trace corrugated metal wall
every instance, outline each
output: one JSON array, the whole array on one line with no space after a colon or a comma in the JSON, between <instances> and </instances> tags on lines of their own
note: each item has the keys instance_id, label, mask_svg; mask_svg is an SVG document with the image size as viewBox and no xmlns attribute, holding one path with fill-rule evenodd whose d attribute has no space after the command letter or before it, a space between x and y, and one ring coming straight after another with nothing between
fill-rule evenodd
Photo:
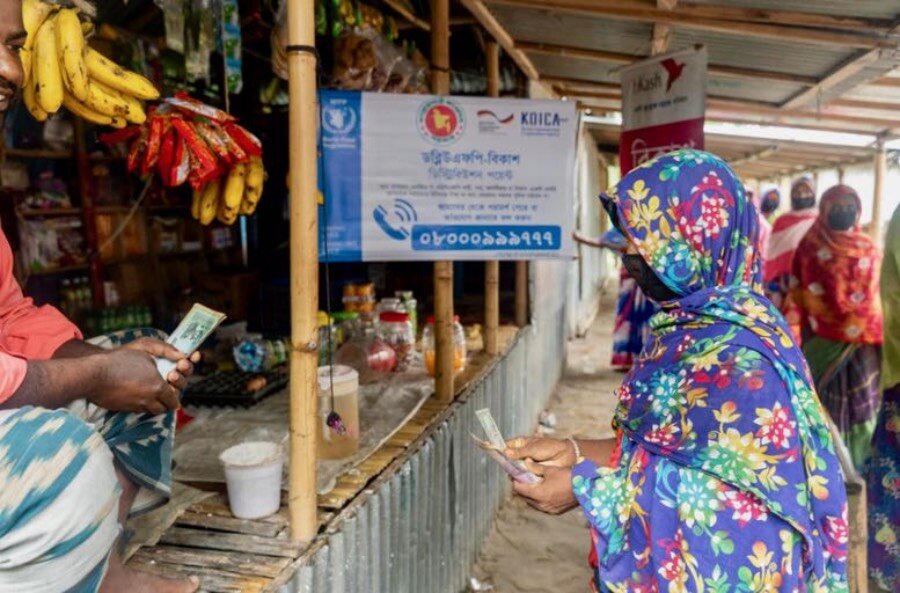
<instances>
[{"instance_id":1,"label":"corrugated metal wall","mask_svg":"<svg viewBox=\"0 0 900 593\"><path fill-rule=\"evenodd\" d=\"M465 590L472 564L496 512L510 488L501 470L472 444L470 434L482 433L474 411L489 406L505 436L529 433L561 373L565 352L565 306L558 305L537 314L533 325L522 332L517 342L481 384L474 386L455 407L453 413L422 446L360 505L337 520L323 543L310 557L302 559L291 581L281 589L281 593L456 593Z\"/></svg>"}]
</instances>

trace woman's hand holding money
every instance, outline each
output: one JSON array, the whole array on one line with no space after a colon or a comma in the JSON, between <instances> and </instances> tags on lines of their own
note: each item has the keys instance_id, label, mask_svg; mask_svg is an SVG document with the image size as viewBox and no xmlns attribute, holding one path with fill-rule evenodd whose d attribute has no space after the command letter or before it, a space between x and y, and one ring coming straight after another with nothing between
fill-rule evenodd
<instances>
[{"instance_id":1,"label":"woman's hand holding money","mask_svg":"<svg viewBox=\"0 0 900 593\"><path fill-rule=\"evenodd\" d=\"M579 505L572 490L572 471L570 467L556 467L537 464L532 464L538 471L530 470L543 478L538 484L526 484L513 481L512 486L515 493L524 498L527 504L542 512L555 515L566 513Z\"/></svg>"},{"instance_id":2,"label":"woman's hand holding money","mask_svg":"<svg viewBox=\"0 0 900 593\"><path fill-rule=\"evenodd\" d=\"M522 460L530 472L538 474L540 470L534 469L541 466L546 467L571 468L576 462L576 453L570 441L544 437L518 437L508 441L505 454L509 459Z\"/></svg>"},{"instance_id":3,"label":"woman's hand holding money","mask_svg":"<svg viewBox=\"0 0 900 593\"><path fill-rule=\"evenodd\" d=\"M530 506L548 514L561 514L575 508L578 504L573 492L571 482L572 468L579 460L578 453L598 464L604 465L608 463L616 443L616 439L578 439L577 444L569 439L559 439L543 437L518 437L508 441L505 454L509 459L522 460L529 471L541 477L542 481L536 484L513 483L513 491L523 497Z\"/></svg>"}]
</instances>

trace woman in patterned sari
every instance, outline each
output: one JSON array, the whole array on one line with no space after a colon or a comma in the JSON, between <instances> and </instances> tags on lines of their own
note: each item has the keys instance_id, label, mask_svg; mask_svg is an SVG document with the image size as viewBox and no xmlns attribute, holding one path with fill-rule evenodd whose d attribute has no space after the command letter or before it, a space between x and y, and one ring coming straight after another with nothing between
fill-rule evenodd
<instances>
[{"instance_id":1,"label":"woman in patterned sari","mask_svg":"<svg viewBox=\"0 0 900 593\"><path fill-rule=\"evenodd\" d=\"M821 400L833 419L850 453L857 470L861 472L868 456L880 398L881 346L883 339L883 317L879 295L881 252L873 240L859 229L861 202L856 192L848 186L836 185L822 195L818 220L799 244L794 261L793 299L799 309L805 354Z\"/></svg>"},{"instance_id":2,"label":"woman in patterned sari","mask_svg":"<svg viewBox=\"0 0 900 593\"><path fill-rule=\"evenodd\" d=\"M791 294L791 281L793 270L793 262L798 245L817 219L815 183L810 176L804 176L794 182L791 189L791 210L779 216L773 224L772 231L763 265L765 294L779 309L787 320L796 339L800 342L801 336L799 312Z\"/></svg>"},{"instance_id":3,"label":"woman in patterned sari","mask_svg":"<svg viewBox=\"0 0 900 593\"><path fill-rule=\"evenodd\" d=\"M866 471L868 504L869 536L868 554L871 579L886 592L900 591L900 206L893 214L886 237L884 258L881 270L881 299L884 316L884 343L882 355L881 383L883 390L883 401L878 418Z\"/></svg>"},{"instance_id":4,"label":"woman in patterned sari","mask_svg":"<svg viewBox=\"0 0 900 593\"><path fill-rule=\"evenodd\" d=\"M652 339L617 391L619 403L613 423L620 435L615 448L607 441L541 439L514 439L508 452L544 478L538 485L514 484L515 491L538 509L557 514L580 504L591 526L596 571L594 589L608 592L769 591L840 593L847 591L846 564L848 533L844 484L831 436L802 354L778 310L761 294L756 209L747 201L741 184L724 161L704 151L682 150L662 156L631 172L603 198L615 206L630 248L622 260L663 309L651 320Z\"/></svg>"}]
</instances>

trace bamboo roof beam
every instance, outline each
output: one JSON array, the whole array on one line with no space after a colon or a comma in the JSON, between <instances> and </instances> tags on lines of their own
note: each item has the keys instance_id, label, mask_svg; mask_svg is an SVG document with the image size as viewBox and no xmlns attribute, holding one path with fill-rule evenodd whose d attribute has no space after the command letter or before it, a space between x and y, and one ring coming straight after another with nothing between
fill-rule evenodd
<instances>
[{"instance_id":1,"label":"bamboo roof beam","mask_svg":"<svg viewBox=\"0 0 900 593\"><path fill-rule=\"evenodd\" d=\"M795 109L812 105L820 105L848 90L869 82L893 70L900 59L900 54L896 42L891 50L874 49L852 59L834 69L817 83L811 87L796 94L782 105L783 109ZM899 28L894 26L891 30L892 35L898 32Z\"/></svg>"},{"instance_id":2,"label":"bamboo roof beam","mask_svg":"<svg viewBox=\"0 0 900 593\"><path fill-rule=\"evenodd\" d=\"M420 18L415 14L410 5L403 0L383 0L384 4L407 21L414 27L427 32L431 32L431 24Z\"/></svg>"},{"instance_id":3,"label":"bamboo roof beam","mask_svg":"<svg viewBox=\"0 0 900 593\"><path fill-rule=\"evenodd\" d=\"M653 24L653 30L651 38L651 55L659 55L668 51L672 35L672 29L670 25L660 21ZM677 6L678 0L656 0L656 9L668 12L672 12Z\"/></svg>"},{"instance_id":4,"label":"bamboo roof beam","mask_svg":"<svg viewBox=\"0 0 900 593\"><path fill-rule=\"evenodd\" d=\"M521 51L516 48L514 40L498 21L481 0L460 0L463 5L514 61L528 78L536 81L540 78L537 70L529 58Z\"/></svg>"}]
</instances>

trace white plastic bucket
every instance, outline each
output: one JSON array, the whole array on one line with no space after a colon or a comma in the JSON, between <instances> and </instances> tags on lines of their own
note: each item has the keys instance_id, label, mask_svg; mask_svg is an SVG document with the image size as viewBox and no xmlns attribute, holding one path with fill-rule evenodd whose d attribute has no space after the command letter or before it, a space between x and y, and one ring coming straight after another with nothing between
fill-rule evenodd
<instances>
[{"instance_id":1,"label":"white plastic bucket","mask_svg":"<svg viewBox=\"0 0 900 593\"><path fill-rule=\"evenodd\" d=\"M223 452L219 458L224 467L227 485L229 505L234 516L243 519L257 519L271 515L278 511L280 506L283 464L283 452L281 446L275 443L263 441L243 443L232 447Z\"/></svg>"}]
</instances>

